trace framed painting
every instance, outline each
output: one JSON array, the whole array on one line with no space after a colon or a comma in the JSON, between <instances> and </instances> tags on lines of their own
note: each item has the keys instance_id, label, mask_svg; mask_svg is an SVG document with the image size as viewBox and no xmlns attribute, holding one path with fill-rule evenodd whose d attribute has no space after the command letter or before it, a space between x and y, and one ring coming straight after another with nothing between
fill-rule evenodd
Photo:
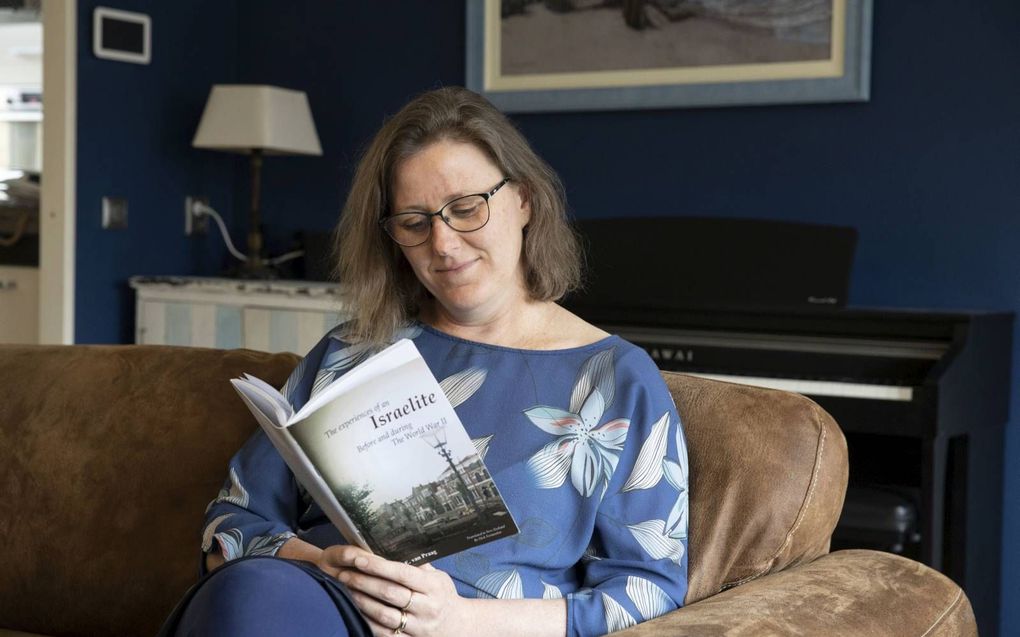
<instances>
[{"instance_id":1,"label":"framed painting","mask_svg":"<svg viewBox=\"0 0 1020 637\"><path fill-rule=\"evenodd\" d=\"M467 87L481 93L506 112L526 112L720 106L791 103L865 101L869 98L872 0L467 0Z\"/></svg>"}]
</instances>

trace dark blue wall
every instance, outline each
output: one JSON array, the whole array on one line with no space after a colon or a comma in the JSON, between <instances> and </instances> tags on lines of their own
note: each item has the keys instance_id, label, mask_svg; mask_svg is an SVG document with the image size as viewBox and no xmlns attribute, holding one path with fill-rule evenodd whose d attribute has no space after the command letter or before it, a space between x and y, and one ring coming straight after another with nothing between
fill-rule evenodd
<instances>
[{"instance_id":1,"label":"dark blue wall","mask_svg":"<svg viewBox=\"0 0 1020 637\"><path fill-rule=\"evenodd\" d=\"M210 236L189 239L184 236L184 196L190 194L211 196L212 204L229 218L232 214L235 156L190 148L211 84L236 81L237 53L237 2L184 0L174 2L78 0L78 59L77 214L75 321L76 342L89 343L133 342L134 298L125 281L135 274L213 274L220 268L224 251L218 238ZM98 59L92 54L92 12L99 5L146 13L152 17L152 58L149 66ZM105 195L127 197L129 205L129 226L122 230L104 230L101 226L101 198Z\"/></svg>"},{"instance_id":2,"label":"dark blue wall","mask_svg":"<svg viewBox=\"0 0 1020 637\"><path fill-rule=\"evenodd\" d=\"M307 92L324 151L323 158L277 157L267 159L263 172L264 215L277 252L282 251L293 233L303 229L331 229L335 223L358 153L385 118L421 90L444 84L464 84L464 8L461 2L408 2L395 5L384 3L300 3L294 10L280 11L278 4L264 1L246 3L239 22L239 81L275 84ZM247 196L247 183L241 183L236 193L239 202Z\"/></svg>"},{"instance_id":3,"label":"dark blue wall","mask_svg":"<svg viewBox=\"0 0 1020 637\"><path fill-rule=\"evenodd\" d=\"M768 107L522 115L514 117L536 148L562 175L576 216L677 215L741 216L825 222L858 227L860 239L851 292L852 304L901 307L974 308L1020 311L1020 6L1011 0L964 3L951 0L875 0L871 99L868 103ZM422 89L464 82L464 3L297 3L286 6L264 0L236 3L183 3L117 2L125 8L145 5L155 18L155 62L150 69L97 61L88 50L88 2L82 2L79 134L78 334L81 341L126 341L130 336L131 298L123 292L126 276L139 273L215 273L223 251L185 240L180 234L180 200L192 185L216 196L231 173L229 164L187 147L209 85L235 71L232 29L236 23L238 80L282 85L307 91L324 148L324 158L269 158L264 171L265 209L271 244L281 249L298 229L328 230L334 223L357 153L385 117ZM1020 608L1004 601L1020 599L1020 554L1011 539L1020 534L1020 388L1014 389L1006 455L1003 561L1003 635L1020 629ZM98 229L100 195L114 190L132 197L132 228L120 235ZM228 204L248 197L244 172L236 170ZM1013 362L1020 368L1020 335L1014 336Z\"/></svg>"}]
</instances>

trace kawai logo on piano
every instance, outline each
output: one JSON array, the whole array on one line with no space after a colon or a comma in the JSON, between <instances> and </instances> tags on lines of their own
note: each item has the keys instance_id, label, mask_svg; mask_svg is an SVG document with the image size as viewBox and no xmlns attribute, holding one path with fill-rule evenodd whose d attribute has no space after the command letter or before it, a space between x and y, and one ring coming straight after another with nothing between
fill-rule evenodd
<instances>
[{"instance_id":1,"label":"kawai logo on piano","mask_svg":"<svg viewBox=\"0 0 1020 637\"><path fill-rule=\"evenodd\" d=\"M662 361L693 362L693 349L681 349L658 347L645 347L646 350L654 361Z\"/></svg>"}]
</instances>

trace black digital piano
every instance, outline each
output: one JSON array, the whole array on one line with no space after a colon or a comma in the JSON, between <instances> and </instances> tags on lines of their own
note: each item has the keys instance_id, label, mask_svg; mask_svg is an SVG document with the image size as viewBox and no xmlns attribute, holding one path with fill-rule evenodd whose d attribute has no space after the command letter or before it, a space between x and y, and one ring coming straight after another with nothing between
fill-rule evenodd
<instances>
[{"instance_id":1,"label":"black digital piano","mask_svg":"<svg viewBox=\"0 0 1020 637\"><path fill-rule=\"evenodd\" d=\"M846 504L833 538L833 548L871 548L899 553L923 562L949 575L964 588L972 602L982 635L994 635L999 612L1004 436L1008 413L1013 314L977 311L943 311L844 307L856 234L852 229L777 222L669 218L588 221L580 224L590 259L587 289L567 299L566 305L587 320L644 348L662 369L803 393L827 410L841 426L848 441L850 472Z\"/></svg>"}]
</instances>

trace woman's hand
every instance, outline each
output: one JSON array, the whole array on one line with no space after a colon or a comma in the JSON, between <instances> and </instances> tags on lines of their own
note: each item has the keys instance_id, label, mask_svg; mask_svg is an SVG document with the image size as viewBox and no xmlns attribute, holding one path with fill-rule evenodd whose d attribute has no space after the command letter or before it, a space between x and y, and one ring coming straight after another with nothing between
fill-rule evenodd
<instances>
[{"instance_id":1,"label":"woman's hand","mask_svg":"<svg viewBox=\"0 0 1020 637\"><path fill-rule=\"evenodd\" d=\"M355 603L367 619L376 637L406 634L412 637L455 637L478 634L483 631L492 637L528 635L532 637L563 637L566 626L566 605L563 599L522 599L518 600L468 599L459 596L452 580L447 574L429 565L415 567L385 559L353 546L337 545L322 550L298 538L290 538L276 554L281 557L312 562L323 571L346 584Z\"/></svg>"},{"instance_id":2,"label":"woman's hand","mask_svg":"<svg viewBox=\"0 0 1020 637\"><path fill-rule=\"evenodd\" d=\"M458 595L452 579L445 573L429 565L417 567L385 559L353 546L334 546L324 550L319 562L350 589L353 600L368 620L374 634L378 637L404 633L412 637L452 637L467 631L476 633L466 620L468 610L466 600Z\"/></svg>"}]
</instances>

